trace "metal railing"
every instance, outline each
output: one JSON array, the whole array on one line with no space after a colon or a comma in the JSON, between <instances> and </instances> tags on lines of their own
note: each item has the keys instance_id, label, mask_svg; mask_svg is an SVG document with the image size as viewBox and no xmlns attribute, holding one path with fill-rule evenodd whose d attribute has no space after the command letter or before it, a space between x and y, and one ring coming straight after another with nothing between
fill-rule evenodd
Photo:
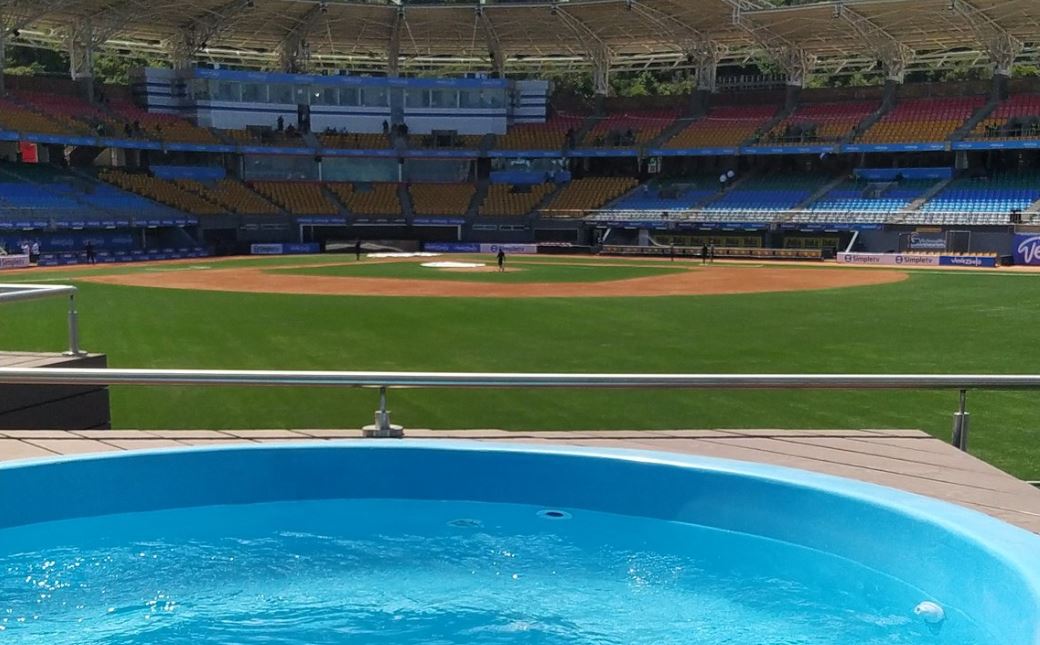
<instances>
[{"instance_id":1,"label":"metal railing","mask_svg":"<svg viewBox=\"0 0 1040 645\"><path fill-rule=\"evenodd\" d=\"M12 284L0 284L0 304L61 297L68 296L68 348L65 354L74 356L83 354L79 346L78 314L75 299L78 291L76 287L68 285Z\"/></svg>"},{"instance_id":2,"label":"metal railing","mask_svg":"<svg viewBox=\"0 0 1040 645\"><path fill-rule=\"evenodd\" d=\"M969 413L965 410L968 390L1040 390L1040 375L796 374L592 374L433 372L308 371L57 368L0 368L0 383L31 385L116 385L167 386L178 385L284 387L358 387L379 389L379 408L375 414L375 423L364 428L366 436L396 437L404 435L401 426L391 424L386 391L393 388L563 388L586 389L721 389L734 390L757 389L947 390L959 392L959 407L953 418L953 445L967 451Z\"/></svg>"}]
</instances>

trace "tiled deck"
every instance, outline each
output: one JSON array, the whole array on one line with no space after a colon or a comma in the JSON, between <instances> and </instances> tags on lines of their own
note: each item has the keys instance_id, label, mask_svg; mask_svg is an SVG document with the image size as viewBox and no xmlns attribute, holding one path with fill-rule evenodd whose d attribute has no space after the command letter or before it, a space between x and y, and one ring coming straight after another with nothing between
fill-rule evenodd
<instances>
[{"instance_id":1,"label":"tiled deck","mask_svg":"<svg viewBox=\"0 0 1040 645\"><path fill-rule=\"evenodd\" d=\"M968 506L1040 534L1040 490L917 430L802 431L752 430L573 432L441 431L407 430L409 438L464 439L518 443L545 443L668 451L767 463L805 469L890 486ZM172 431L102 430L98 431L0 431L0 461L27 458L136 449L251 442L317 441L361 436L357 430L269 430L235 431L189 430Z\"/></svg>"}]
</instances>

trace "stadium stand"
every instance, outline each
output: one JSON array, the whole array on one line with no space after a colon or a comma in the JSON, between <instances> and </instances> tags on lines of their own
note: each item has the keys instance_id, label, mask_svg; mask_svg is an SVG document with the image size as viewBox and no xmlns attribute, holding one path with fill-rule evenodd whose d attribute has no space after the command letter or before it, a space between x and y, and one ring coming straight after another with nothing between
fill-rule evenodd
<instances>
[{"instance_id":1,"label":"stadium stand","mask_svg":"<svg viewBox=\"0 0 1040 645\"><path fill-rule=\"evenodd\" d=\"M407 135L407 144L409 148L445 148L468 149L480 149L483 138L483 135L462 135L456 134L449 137L436 137L432 135Z\"/></svg>"},{"instance_id":2,"label":"stadium stand","mask_svg":"<svg viewBox=\"0 0 1040 645\"><path fill-rule=\"evenodd\" d=\"M901 143L945 140L971 117L973 113L985 103L984 97L910 99L901 102L862 135L859 140L864 143Z\"/></svg>"},{"instance_id":3,"label":"stadium stand","mask_svg":"<svg viewBox=\"0 0 1040 645\"><path fill-rule=\"evenodd\" d=\"M489 187L484 199L479 208L479 215L504 217L513 216L522 216L531 212L554 188L554 184L545 183L529 186L514 186L506 184L494 184Z\"/></svg>"},{"instance_id":4,"label":"stadium stand","mask_svg":"<svg viewBox=\"0 0 1040 645\"><path fill-rule=\"evenodd\" d=\"M709 114L695 121L680 131L666 143L665 147L675 149L709 147L726 147L737 146L748 140L776 114L780 107L776 105L744 105L740 106L724 106L713 109Z\"/></svg>"},{"instance_id":5,"label":"stadium stand","mask_svg":"<svg viewBox=\"0 0 1040 645\"><path fill-rule=\"evenodd\" d=\"M760 177L752 177L747 179L737 187L730 190L717 200L707 206L709 210L745 211L777 211L790 209L809 198L821 185L820 178L798 174L788 174L784 173Z\"/></svg>"},{"instance_id":6,"label":"stadium stand","mask_svg":"<svg viewBox=\"0 0 1040 645\"><path fill-rule=\"evenodd\" d=\"M582 145L596 147L629 147L647 144L654 139L680 115L680 111L676 109L652 110L630 111L618 114L611 114L601 119L587 132L582 141Z\"/></svg>"},{"instance_id":7,"label":"stadium stand","mask_svg":"<svg viewBox=\"0 0 1040 645\"><path fill-rule=\"evenodd\" d=\"M258 181L252 183L252 188L265 197L294 215L333 215L339 213L338 208L324 195L321 184L308 182L292 182Z\"/></svg>"},{"instance_id":8,"label":"stadium stand","mask_svg":"<svg viewBox=\"0 0 1040 645\"><path fill-rule=\"evenodd\" d=\"M131 125L131 133L135 130L132 126L138 124L141 130L146 136L168 142L204 144L221 144L220 140L210 130L198 126L185 119L173 115L150 112L135 105L130 101L114 99L108 103L109 109L123 121L125 134L125 125Z\"/></svg>"},{"instance_id":9,"label":"stadium stand","mask_svg":"<svg viewBox=\"0 0 1040 645\"><path fill-rule=\"evenodd\" d=\"M471 184L411 184L409 188L409 193L415 213L419 215L455 215L460 216L465 215L475 192L475 187Z\"/></svg>"},{"instance_id":10,"label":"stadium stand","mask_svg":"<svg viewBox=\"0 0 1040 645\"><path fill-rule=\"evenodd\" d=\"M865 213L888 213L903 210L928 190L935 182L931 180L906 180L899 182L872 182L864 180L848 180L833 189L810 206L811 210L845 213L858 212Z\"/></svg>"},{"instance_id":11,"label":"stadium stand","mask_svg":"<svg viewBox=\"0 0 1040 645\"><path fill-rule=\"evenodd\" d=\"M150 200L97 181L87 176L73 174L45 164L21 164L4 168L10 171L0 176L3 186L0 190L0 201L7 203L8 209L15 208L20 210L33 209L46 216L75 217L88 220L111 215L141 217L169 216L172 212Z\"/></svg>"},{"instance_id":12,"label":"stadium stand","mask_svg":"<svg viewBox=\"0 0 1040 645\"><path fill-rule=\"evenodd\" d=\"M242 214L279 214L279 209L243 184L234 179L224 179L212 184L191 180L176 180L178 186L224 208L233 213Z\"/></svg>"},{"instance_id":13,"label":"stadium stand","mask_svg":"<svg viewBox=\"0 0 1040 645\"><path fill-rule=\"evenodd\" d=\"M1040 198L1040 175L1033 173L999 173L990 177L962 178L952 182L934 197L924 204L920 210L925 213L935 213L978 214L982 215L999 214L1004 216L1000 223L1007 223L1007 218L1012 210L1023 210Z\"/></svg>"},{"instance_id":14,"label":"stadium stand","mask_svg":"<svg viewBox=\"0 0 1040 645\"><path fill-rule=\"evenodd\" d=\"M118 120L113 118L98 107L82 98L61 94L27 91L19 91L12 94L16 99L62 124L67 130L83 135L114 136L121 134L121 126Z\"/></svg>"},{"instance_id":15,"label":"stadium stand","mask_svg":"<svg viewBox=\"0 0 1040 645\"><path fill-rule=\"evenodd\" d=\"M1005 140L1020 138L1040 138L1040 95L1015 95L999 105L989 116L981 121L973 130L970 138L979 138Z\"/></svg>"},{"instance_id":16,"label":"stadium stand","mask_svg":"<svg viewBox=\"0 0 1040 645\"><path fill-rule=\"evenodd\" d=\"M320 135L319 140L323 147L335 149L384 149L390 147L390 140L387 135L376 133L325 133Z\"/></svg>"},{"instance_id":17,"label":"stadium stand","mask_svg":"<svg viewBox=\"0 0 1040 645\"><path fill-rule=\"evenodd\" d=\"M764 135L760 143L787 145L814 143L838 143L878 107L876 103L864 102L846 102L844 103L824 103L800 105L793 113Z\"/></svg>"},{"instance_id":18,"label":"stadium stand","mask_svg":"<svg viewBox=\"0 0 1040 645\"><path fill-rule=\"evenodd\" d=\"M397 185L392 183L359 184L356 186L344 183L327 184L329 188L351 213L358 215L377 216L398 216L402 214L402 207L397 192Z\"/></svg>"},{"instance_id":19,"label":"stadium stand","mask_svg":"<svg viewBox=\"0 0 1040 645\"><path fill-rule=\"evenodd\" d=\"M584 211L600 208L609 202L635 187L638 183L636 179L629 177L595 177L574 180L561 189L546 208L556 216L582 217Z\"/></svg>"},{"instance_id":20,"label":"stadium stand","mask_svg":"<svg viewBox=\"0 0 1040 645\"><path fill-rule=\"evenodd\" d=\"M131 173L120 170L106 169L98 173L101 179L122 189L135 193L185 212L197 215L217 215L227 213L226 209L220 207L191 192L185 190L170 181L159 179L143 173Z\"/></svg>"},{"instance_id":21,"label":"stadium stand","mask_svg":"<svg viewBox=\"0 0 1040 645\"><path fill-rule=\"evenodd\" d=\"M74 131L65 125L43 115L39 114L8 99L0 99L0 129L18 132L27 132L62 135L82 134L82 131Z\"/></svg>"},{"instance_id":22,"label":"stadium stand","mask_svg":"<svg viewBox=\"0 0 1040 645\"><path fill-rule=\"evenodd\" d=\"M301 135L295 133L291 135L284 132L279 132L272 130L265 130L258 134L248 130L219 130L218 134L234 144L241 145L255 146L260 145L282 147L295 147L308 145Z\"/></svg>"},{"instance_id":23,"label":"stadium stand","mask_svg":"<svg viewBox=\"0 0 1040 645\"><path fill-rule=\"evenodd\" d=\"M654 182L639 186L614 203L612 207L621 210L637 210L660 211L690 209L718 192L718 181L714 178L701 177L681 180Z\"/></svg>"},{"instance_id":24,"label":"stadium stand","mask_svg":"<svg viewBox=\"0 0 1040 645\"><path fill-rule=\"evenodd\" d=\"M496 147L501 149L514 150L559 150L567 145L567 132L572 131L576 132L581 129L585 121L585 117L563 116L551 117L546 123L524 123L512 125L504 135L497 136Z\"/></svg>"}]
</instances>

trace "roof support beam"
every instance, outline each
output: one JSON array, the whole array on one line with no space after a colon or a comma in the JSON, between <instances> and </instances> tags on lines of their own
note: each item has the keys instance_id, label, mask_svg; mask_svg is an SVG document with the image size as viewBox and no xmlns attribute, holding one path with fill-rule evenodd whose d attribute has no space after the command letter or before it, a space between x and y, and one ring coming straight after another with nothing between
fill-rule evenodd
<instances>
[{"instance_id":1,"label":"roof support beam","mask_svg":"<svg viewBox=\"0 0 1040 645\"><path fill-rule=\"evenodd\" d=\"M392 24L387 56L387 67L386 71L388 76L393 77L399 76L401 33L403 29L405 20L405 11L403 7L399 7L396 12Z\"/></svg>"},{"instance_id":2,"label":"roof support beam","mask_svg":"<svg viewBox=\"0 0 1040 645\"><path fill-rule=\"evenodd\" d=\"M687 54L695 64L697 77L697 89L715 93L717 87L717 74L718 64L728 51L725 45L712 41L704 41L699 43Z\"/></svg>"},{"instance_id":3,"label":"roof support beam","mask_svg":"<svg viewBox=\"0 0 1040 645\"><path fill-rule=\"evenodd\" d=\"M505 65L506 61L504 53L501 46L501 42L496 29L481 6L476 7L477 20L479 21L485 37L492 66L493 72L497 78L505 78Z\"/></svg>"},{"instance_id":4,"label":"roof support beam","mask_svg":"<svg viewBox=\"0 0 1040 645\"><path fill-rule=\"evenodd\" d=\"M594 92L598 96L606 96L610 93L609 76L610 68L613 58L613 53L607 45L583 22L563 9L554 4L552 8L553 13L558 16L561 22L570 30L587 54L593 65Z\"/></svg>"},{"instance_id":5,"label":"roof support beam","mask_svg":"<svg viewBox=\"0 0 1040 645\"><path fill-rule=\"evenodd\" d=\"M887 31L865 16L844 4L838 4L835 9L840 18L846 22L877 57L884 67L884 71L887 79L899 83L903 83L906 70L910 63L914 60L915 54L914 50L900 42Z\"/></svg>"},{"instance_id":6,"label":"roof support beam","mask_svg":"<svg viewBox=\"0 0 1040 645\"><path fill-rule=\"evenodd\" d=\"M668 35L673 42L683 51L689 62L693 63L696 69L698 88L715 92L717 66L722 57L728 52L728 47L711 39L707 35L675 17L637 0L625 0L628 8L648 22L657 30Z\"/></svg>"},{"instance_id":7,"label":"roof support beam","mask_svg":"<svg viewBox=\"0 0 1040 645\"><path fill-rule=\"evenodd\" d=\"M1022 52L1024 47L1023 42L1011 34L991 17L967 0L951 0L951 6L954 11L964 18L975 35L976 39L986 50L995 66L995 74L1009 76L1015 60Z\"/></svg>"},{"instance_id":8,"label":"roof support beam","mask_svg":"<svg viewBox=\"0 0 1040 645\"><path fill-rule=\"evenodd\" d=\"M243 12L253 5L253 0L230 0L229 2L202 15L192 18L181 25L176 36L164 44L170 54L175 70L190 67L194 62L196 56L206 48L211 40L230 28Z\"/></svg>"},{"instance_id":9,"label":"roof support beam","mask_svg":"<svg viewBox=\"0 0 1040 645\"><path fill-rule=\"evenodd\" d=\"M323 4L318 4L311 8L301 16L299 20L287 33L278 46L279 63L282 71L290 73L301 73L307 70L310 58L310 49L308 38L327 11Z\"/></svg>"},{"instance_id":10,"label":"roof support beam","mask_svg":"<svg viewBox=\"0 0 1040 645\"><path fill-rule=\"evenodd\" d=\"M625 0L626 8L638 15L662 33L668 35L669 39L684 51L689 51L698 44L709 41L708 36L673 16L654 7L644 4L639 0Z\"/></svg>"},{"instance_id":11,"label":"roof support beam","mask_svg":"<svg viewBox=\"0 0 1040 645\"><path fill-rule=\"evenodd\" d=\"M788 85L804 88L816 65L817 57L807 52L784 37L763 26L757 24L747 17L745 11L750 8L751 0L724 0L733 7L733 23L742 29L779 65L786 75Z\"/></svg>"}]
</instances>

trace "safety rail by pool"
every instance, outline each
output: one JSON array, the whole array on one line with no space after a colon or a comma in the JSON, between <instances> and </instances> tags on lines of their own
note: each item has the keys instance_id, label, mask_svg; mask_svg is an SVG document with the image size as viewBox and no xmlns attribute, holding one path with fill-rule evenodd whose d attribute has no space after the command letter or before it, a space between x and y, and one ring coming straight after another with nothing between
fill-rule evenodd
<instances>
[{"instance_id":1,"label":"safety rail by pool","mask_svg":"<svg viewBox=\"0 0 1040 645\"><path fill-rule=\"evenodd\" d=\"M61 297L68 296L68 344L67 355L79 355L83 354L79 346L78 319L75 300L78 291L75 286L67 285L50 285L22 283L18 284L0 284L0 304Z\"/></svg>"},{"instance_id":2,"label":"safety rail by pool","mask_svg":"<svg viewBox=\"0 0 1040 645\"><path fill-rule=\"evenodd\" d=\"M20 368L0 368L0 383L31 385L200 385L310 387L356 387L379 388L380 396L374 424L364 428L367 436L392 437L404 435L401 426L391 424L387 403L387 390L391 388L457 388L696 389L912 389L955 390L959 392L959 405L953 421L953 445L967 451L969 413L965 410L967 390L1040 390L1040 375L804 374L604 374L326 371L135 369Z\"/></svg>"}]
</instances>

